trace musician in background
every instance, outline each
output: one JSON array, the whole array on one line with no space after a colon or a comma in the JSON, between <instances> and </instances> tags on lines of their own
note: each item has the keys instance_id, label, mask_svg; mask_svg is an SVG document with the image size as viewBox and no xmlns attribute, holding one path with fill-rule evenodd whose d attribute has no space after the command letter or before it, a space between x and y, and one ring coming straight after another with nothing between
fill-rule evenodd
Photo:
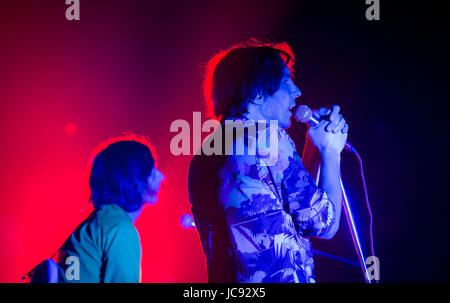
<instances>
[{"instance_id":1,"label":"musician in background","mask_svg":"<svg viewBox=\"0 0 450 303\"><path fill-rule=\"evenodd\" d=\"M150 144L146 139L133 136L125 138L116 138L107 142L104 147L93 160L89 181L91 193L90 199L95 209L88 218L77 227L60 249L57 256L58 268L58 282L92 282L97 283L120 282L131 282L136 283L141 281L140 265L141 259L141 248L139 236L134 223L140 215L145 204L152 204L156 202L159 189L164 176L156 167ZM74 263L66 260L77 260L79 264L79 273L75 274L70 268Z\"/></svg>"}]
</instances>

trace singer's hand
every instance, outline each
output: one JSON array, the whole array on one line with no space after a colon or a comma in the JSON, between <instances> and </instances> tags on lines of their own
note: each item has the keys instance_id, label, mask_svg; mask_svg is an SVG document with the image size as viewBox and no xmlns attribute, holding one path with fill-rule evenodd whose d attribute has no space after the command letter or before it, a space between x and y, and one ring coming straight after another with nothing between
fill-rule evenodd
<instances>
[{"instance_id":1,"label":"singer's hand","mask_svg":"<svg viewBox=\"0 0 450 303\"><path fill-rule=\"evenodd\" d=\"M323 120L317 125L308 129L308 134L313 144L319 151L323 155L334 154L339 155L345 145L348 134L348 126L343 117L339 113L340 107L334 104L332 110L324 108L320 109L314 113L322 118L329 116L329 121Z\"/></svg>"},{"instance_id":2,"label":"singer's hand","mask_svg":"<svg viewBox=\"0 0 450 303\"><path fill-rule=\"evenodd\" d=\"M341 114L339 114L340 108L338 105L334 105L331 110L327 108L324 107L313 111L315 115L319 117L319 120L326 119L324 120L329 120L329 123L325 126L325 131L330 132L336 133L340 131L343 133L347 133L349 128L348 125L345 120Z\"/></svg>"}]
</instances>

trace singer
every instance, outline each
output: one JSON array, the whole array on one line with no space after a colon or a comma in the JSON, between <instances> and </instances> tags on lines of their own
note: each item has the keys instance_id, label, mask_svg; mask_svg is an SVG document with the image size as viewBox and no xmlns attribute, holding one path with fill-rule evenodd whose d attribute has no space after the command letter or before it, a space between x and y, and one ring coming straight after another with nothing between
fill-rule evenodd
<instances>
[{"instance_id":1,"label":"singer","mask_svg":"<svg viewBox=\"0 0 450 303\"><path fill-rule=\"evenodd\" d=\"M267 160L267 152L257 148L256 155L240 155L223 153L219 155L204 155L200 150L190 163L188 185L192 211L206 257L209 282L271 282L310 283L315 282L313 258L309 237L332 238L338 229L342 199L340 184L340 156L347 139L348 125L339 113L339 106L334 106L330 109L322 108L315 113L323 120L317 125L309 127L303 156L308 159L307 167L314 167L313 154L320 155L321 175L317 186L296 150L293 142L284 129L290 126L291 111L296 105L295 100L302 94L293 81L294 54L286 43L263 43L251 40L219 53L210 60L205 74L204 91L210 115L223 125L227 120L245 123L276 120L279 124L275 127L268 123L262 131L278 136L277 145L268 148L277 148L277 158ZM251 140L245 136L236 139L234 145L248 145Z\"/></svg>"}]
</instances>

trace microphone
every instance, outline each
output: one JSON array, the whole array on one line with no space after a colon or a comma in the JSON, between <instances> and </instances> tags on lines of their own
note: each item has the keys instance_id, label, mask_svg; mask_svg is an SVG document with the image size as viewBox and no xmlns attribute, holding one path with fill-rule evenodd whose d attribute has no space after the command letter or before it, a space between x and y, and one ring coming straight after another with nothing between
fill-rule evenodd
<instances>
[{"instance_id":1,"label":"microphone","mask_svg":"<svg viewBox=\"0 0 450 303\"><path fill-rule=\"evenodd\" d=\"M308 124L311 126L314 126L320 123L322 120L320 117L316 116L308 106L304 105L300 105L296 110L294 115L297 121ZM353 153L357 153L355 148L347 141L344 148L349 151Z\"/></svg>"},{"instance_id":2,"label":"microphone","mask_svg":"<svg viewBox=\"0 0 450 303\"><path fill-rule=\"evenodd\" d=\"M194 228L196 227L195 224L193 217L189 214L183 214L180 219L180 223L183 228L188 229L193 227Z\"/></svg>"}]
</instances>

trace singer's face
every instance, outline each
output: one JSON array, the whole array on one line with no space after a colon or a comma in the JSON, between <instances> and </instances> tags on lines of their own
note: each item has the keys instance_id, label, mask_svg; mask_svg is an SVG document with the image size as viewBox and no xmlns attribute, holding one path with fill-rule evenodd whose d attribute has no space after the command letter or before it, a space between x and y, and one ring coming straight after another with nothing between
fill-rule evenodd
<instances>
[{"instance_id":1,"label":"singer's face","mask_svg":"<svg viewBox=\"0 0 450 303\"><path fill-rule=\"evenodd\" d=\"M260 109L263 116L268 120L278 120L278 125L283 128L288 128L291 123L290 119L292 115L291 109L296 106L295 99L301 95L301 91L299 89L294 83L291 77L289 69L286 66L285 70L284 75L281 81L280 88L272 95L266 97Z\"/></svg>"}]
</instances>

